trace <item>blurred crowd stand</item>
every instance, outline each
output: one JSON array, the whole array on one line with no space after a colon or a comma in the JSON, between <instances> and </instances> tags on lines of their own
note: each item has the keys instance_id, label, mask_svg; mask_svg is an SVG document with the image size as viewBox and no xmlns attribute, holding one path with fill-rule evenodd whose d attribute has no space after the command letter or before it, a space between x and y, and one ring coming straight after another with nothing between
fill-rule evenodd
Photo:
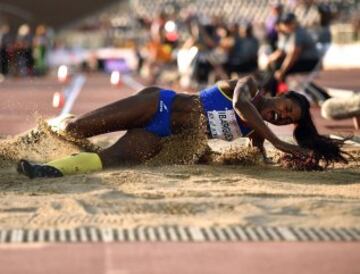
<instances>
[{"instance_id":1,"label":"blurred crowd stand","mask_svg":"<svg viewBox=\"0 0 360 274\"><path fill-rule=\"evenodd\" d=\"M47 55L50 44L50 39L49 39L46 27L43 25L36 26L35 33L31 33L31 27L27 24L23 24L18 28L17 32L11 30L10 26L4 22L0 28L0 43L1 47L0 52L0 74L4 76L15 76L19 77L28 76L41 76L46 74L47 70Z\"/></svg>"},{"instance_id":2,"label":"blurred crowd stand","mask_svg":"<svg viewBox=\"0 0 360 274\"><path fill-rule=\"evenodd\" d=\"M346 59L345 66L350 63L359 66L351 55L356 51L356 43L360 38L360 1L355 0L169 0L133 0L121 1L58 32L55 40L49 28L40 25L33 30L25 23L17 29L11 29L9 25L0 22L0 74L6 76L37 76L46 75L50 68L66 65L88 72L96 71L134 73L147 85L158 84L186 90L198 90L221 79L230 79L246 74L253 73L270 96L292 89L302 92L315 104L322 105L330 96L326 89L315 84L316 77L323 67L323 61L331 50L336 56L333 63ZM339 49L342 44L353 43L347 50L347 57Z\"/></svg>"},{"instance_id":3,"label":"blurred crowd stand","mask_svg":"<svg viewBox=\"0 0 360 274\"><path fill-rule=\"evenodd\" d=\"M353 0L256 0L252 1L242 0L160 0L154 1L140 0L122 1L63 30L58 33L56 46L52 48L48 32L43 26L38 26L33 35L28 26L21 26L17 35L8 34L5 25L1 28L1 74L20 75L45 75L53 61L47 58L48 52L62 52L69 57L63 59L81 60L81 67L90 70L105 70L104 58L98 56L99 49L111 49L132 48L138 64L136 71L148 84L163 83L180 83L182 88L194 89L211 84L220 79L227 79L269 68L269 59L278 49L279 43L284 45L284 39L307 40L303 45L301 41L294 43L304 52L308 52L308 45L318 48L318 55L311 60L302 58L293 61L285 71L275 72L282 66L280 60L285 60L289 49L282 49L285 53L274 68L272 72L282 83L288 74L308 73L312 77L304 78L310 84L321 68L322 60L333 41L337 43L348 41L349 37L341 31L348 29L336 27L342 22L355 27L360 24L357 16L360 4ZM279 33L279 19L288 14L293 14L297 25L295 35ZM356 39L358 31L351 31L352 39ZM277 93L279 88L274 88L272 94ZM311 85L303 85L307 89L312 89ZM311 96L318 101L321 96ZM337 25L331 24L336 19Z\"/></svg>"}]
</instances>

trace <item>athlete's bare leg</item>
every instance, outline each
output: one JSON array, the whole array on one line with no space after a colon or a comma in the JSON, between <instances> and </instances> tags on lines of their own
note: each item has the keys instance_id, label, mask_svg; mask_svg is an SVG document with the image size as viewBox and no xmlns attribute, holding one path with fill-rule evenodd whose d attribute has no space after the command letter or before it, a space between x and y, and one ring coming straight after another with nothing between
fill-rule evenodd
<instances>
[{"instance_id":1,"label":"athlete's bare leg","mask_svg":"<svg viewBox=\"0 0 360 274\"><path fill-rule=\"evenodd\" d=\"M81 153L72 157L67 157L53 161L44 165L33 164L26 160L20 160L17 168L18 172L27 176L30 178L43 177L59 177L72 174L77 173L81 170L82 172L99 170L101 169L114 167L126 164L139 164L154 156L160 151L161 147L160 137L148 132L143 129L131 129L113 145L97 154L91 153ZM90 165L86 164L87 159L90 159L91 163ZM101 162L100 163L98 157L100 157Z\"/></svg>"},{"instance_id":2,"label":"athlete's bare leg","mask_svg":"<svg viewBox=\"0 0 360 274\"><path fill-rule=\"evenodd\" d=\"M132 96L115 102L75 118L67 124L65 130L75 137L88 137L111 132L138 128L142 128L153 116L156 112L158 105L158 101L160 90L160 88L154 87L149 87Z\"/></svg>"},{"instance_id":3,"label":"athlete's bare leg","mask_svg":"<svg viewBox=\"0 0 360 274\"><path fill-rule=\"evenodd\" d=\"M161 146L160 137L147 131L143 129L134 129L130 130L114 144L108 148L103 150L99 154L104 168L114 167L125 164L137 164L149 159L155 155L161 150Z\"/></svg>"}]
</instances>

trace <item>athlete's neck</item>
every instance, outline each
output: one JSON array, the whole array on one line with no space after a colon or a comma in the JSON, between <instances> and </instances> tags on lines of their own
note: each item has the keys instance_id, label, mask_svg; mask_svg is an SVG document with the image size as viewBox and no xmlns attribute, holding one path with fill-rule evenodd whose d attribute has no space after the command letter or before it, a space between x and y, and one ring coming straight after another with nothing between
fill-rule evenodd
<instances>
[{"instance_id":1,"label":"athlete's neck","mask_svg":"<svg viewBox=\"0 0 360 274\"><path fill-rule=\"evenodd\" d=\"M258 112L262 113L261 112L265 107L267 104L267 99L265 97L261 96L259 96L257 100L254 102L253 103L253 104L258 111Z\"/></svg>"}]
</instances>

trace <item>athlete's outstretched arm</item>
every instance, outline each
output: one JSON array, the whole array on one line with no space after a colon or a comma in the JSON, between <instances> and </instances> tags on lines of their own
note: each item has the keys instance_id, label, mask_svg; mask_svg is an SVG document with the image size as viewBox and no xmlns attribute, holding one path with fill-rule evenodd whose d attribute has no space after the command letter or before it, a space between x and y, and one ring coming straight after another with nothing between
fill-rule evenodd
<instances>
[{"instance_id":1,"label":"athlete's outstretched arm","mask_svg":"<svg viewBox=\"0 0 360 274\"><path fill-rule=\"evenodd\" d=\"M243 78L238 80L237 84L234 90L233 99L233 105L234 109L241 119L243 119L248 125L254 129L259 136L267 140L271 143L278 149L289 153L302 155L307 154L307 150L305 150L295 145L290 144L283 141L278 138L270 129L265 123L262 118L260 114L252 103L250 98L252 98L250 89L257 86L255 80L250 76Z\"/></svg>"}]
</instances>

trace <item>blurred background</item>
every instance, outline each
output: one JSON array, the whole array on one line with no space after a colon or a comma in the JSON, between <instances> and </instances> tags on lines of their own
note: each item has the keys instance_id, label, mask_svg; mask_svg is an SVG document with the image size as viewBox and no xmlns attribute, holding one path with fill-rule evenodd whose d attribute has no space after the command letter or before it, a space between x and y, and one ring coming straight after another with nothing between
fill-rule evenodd
<instances>
[{"instance_id":1,"label":"blurred background","mask_svg":"<svg viewBox=\"0 0 360 274\"><path fill-rule=\"evenodd\" d=\"M319 108L326 99L334 96L351 97L359 90L360 82L360 0L281 0L277 1L271 0L155 0L95 0L81 1L5 0L0 2L0 91L3 95L0 105L6 119L0 125L7 123L12 115L17 125L5 126L1 134L14 134L32 124L25 114L19 118L19 111L30 113L37 111L46 115L57 115L70 93L63 92L77 74L85 74L88 78L84 89L93 88L98 97L93 97L91 92L78 103L75 112L82 112L127 94L143 85L155 84L174 88L179 90L196 91L221 79L228 79L250 73L268 70L269 58L277 49L282 33L280 24L289 24L288 16L293 15L297 26L305 30L305 37L310 36L318 51L314 65L299 74L279 82L272 94L280 93L292 88L300 90ZM357 122L348 120L342 128L352 131L358 128ZM125 83L122 95L115 95L112 89ZM16 100L12 96L22 91Z\"/></svg>"}]
</instances>

